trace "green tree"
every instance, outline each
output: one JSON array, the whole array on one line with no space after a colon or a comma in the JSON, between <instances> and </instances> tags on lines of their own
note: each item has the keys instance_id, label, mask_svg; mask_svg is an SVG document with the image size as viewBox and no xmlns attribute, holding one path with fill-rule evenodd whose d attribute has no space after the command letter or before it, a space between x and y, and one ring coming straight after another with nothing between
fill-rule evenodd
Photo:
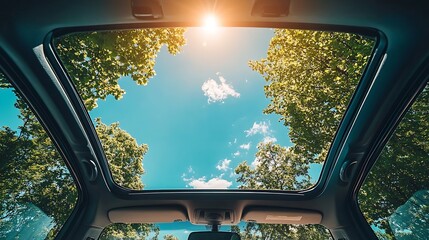
<instances>
[{"instance_id":1,"label":"green tree","mask_svg":"<svg viewBox=\"0 0 429 240\"><path fill-rule=\"evenodd\" d=\"M305 162L305 158L301 157L288 148L283 147L277 144L260 142L258 145L258 149L255 160L252 165L248 165L247 162L243 162L235 169L235 173L239 175L237 181L241 184L239 189L260 189L267 190L271 189L282 190L290 190L307 188L311 186L310 178L308 174L308 166ZM242 231L236 228L232 230L240 233L243 240L288 239L330 239L329 232L323 227L319 225L286 225L260 224L249 222Z\"/></svg>"},{"instance_id":2,"label":"green tree","mask_svg":"<svg viewBox=\"0 0 429 240\"><path fill-rule=\"evenodd\" d=\"M269 114L274 113L280 115L281 119L290 131L289 135L294 146L294 151L314 162L323 162L338 125L366 65L371 55L373 40L359 35L346 33L299 30L276 29L269 45L266 58L256 61L249 61L250 67L261 74L267 82L265 89L265 94L271 101L264 113Z\"/></svg>"},{"instance_id":3,"label":"green tree","mask_svg":"<svg viewBox=\"0 0 429 240\"><path fill-rule=\"evenodd\" d=\"M108 160L110 170L114 179L117 184L126 188L135 189L143 189L144 185L141 180L141 175L145 173L142 165L143 157L148 150L148 146L145 144L139 145L135 139L128 133L120 128L119 123L114 123L108 126L102 123L100 118L96 118L96 132L102 144L106 157Z\"/></svg>"},{"instance_id":4,"label":"green tree","mask_svg":"<svg viewBox=\"0 0 429 240\"><path fill-rule=\"evenodd\" d=\"M107 96L111 95L120 100L126 92L118 84L119 77L128 76L139 85L146 85L151 77L155 75L154 69L156 57L162 46L166 46L168 50L171 54L177 54L186 42L184 36L185 28L149 28L145 29L75 33L55 39L55 44L57 52L64 66L75 85L88 110L91 110L97 106L97 99L106 99Z\"/></svg>"},{"instance_id":5,"label":"green tree","mask_svg":"<svg viewBox=\"0 0 429 240\"><path fill-rule=\"evenodd\" d=\"M282 190L292 190L306 188L310 187L310 178L307 173L308 169L308 165L305 163L305 159L295 154L290 148L286 148L270 142L266 143L260 142L257 147L258 149L255 160L250 166L247 162L243 162L235 169L235 173L238 174L237 182L241 184L239 188L241 189Z\"/></svg>"},{"instance_id":6,"label":"green tree","mask_svg":"<svg viewBox=\"0 0 429 240\"><path fill-rule=\"evenodd\" d=\"M236 232L240 232L241 240L257 240L280 239L303 240L311 239L318 240L323 240L330 239L329 231L325 228L319 225L283 225L263 224L259 224L250 222L245 225L244 229L240 231L239 226L235 226L231 229Z\"/></svg>"},{"instance_id":7,"label":"green tree","mask_svg":"<svg viewBox=\"0 0 429 240\"><path fill-rule=\"evenodd\" d=\"M164 240L180 240L178 238L173 235L169 234L164 236Z\"/></svg>"},{"instance_id":8,"label":"green tree","mask_svg":"<svg viewBox=\"0 0 429 240\"><path fill-rule=\"evenodd\" d=\"M144 240L149 239L150 232L154 235L150 239L154 240L158 239L159 231L159 227L152 224L120 224L118 223L105 228L99 238L101 240L115 240L119 239L124 240Z\"/></svg>"}]
</instances>

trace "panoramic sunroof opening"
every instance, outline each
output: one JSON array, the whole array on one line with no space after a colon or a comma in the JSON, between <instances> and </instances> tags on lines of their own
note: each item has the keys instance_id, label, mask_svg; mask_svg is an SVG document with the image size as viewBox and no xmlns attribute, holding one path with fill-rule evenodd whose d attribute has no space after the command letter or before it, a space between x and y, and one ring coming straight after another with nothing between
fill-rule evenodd
<instances>
[{"instance_id":1,"label":"panoramic sunroof opening","mask_svg":"<svg viewBox=\"0 0 429 240\"><path fill-rule=\"evenodd\" d=\"M328 150L354 91L372 54L375 39L352 33L263 28L237 28L217 27L175 28L155 28L73 33L53 39L56 51L82 99L93 121L104 150L114 181L122 187L138 190L183 189L224 189L301 190L313 187L319 179Z\"/></svg>"}]
</instances>

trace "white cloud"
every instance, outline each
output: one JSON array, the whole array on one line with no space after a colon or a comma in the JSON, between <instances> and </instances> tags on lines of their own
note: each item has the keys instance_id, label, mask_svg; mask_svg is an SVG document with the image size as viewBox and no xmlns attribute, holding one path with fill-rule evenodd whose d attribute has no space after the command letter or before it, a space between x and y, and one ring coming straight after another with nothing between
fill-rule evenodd
<instances>
[{"instance_id":1,"label":"white cloud","mask_svg":"<svg viewBox=\"0 0 429 240\"><path fill-rule=\"evenodd\" d=\"M277 142L277 139L274 137L266 136L265 138L264 136L263 143L267 144L268 143L273 143Z\"/></svg>"},{"instance_id":2,"label":"white cloud","mask_svg":"<svg viewBox=\"0 0 429 240\"><path fill-rule=\"evenodd\" d=\"M202 90L204 93L204 95L208 97L208 103L215 102L222 102L230 96L237 98L240 96L240 93L236 92L233 87L233 86L227 83L225 78L221 76L219 76L220 83L212 79L210 79L204 82L202 86Z\"/></svg>"},{"instance_id":3,"label":"white cloud","mask_svg":"<svg viewBox=\"0 0 429 240\"><path fill-rule=\"evenodd\" d=\"M250 129L246 130L245 129L246 137L252 136L258 134L262 135L263 137L262 141L259 143L263 143L265 144L269 143L273 143L277 142L277 137L276 139L273 135L273 131L270 128L270 122L263 121L259 122L254 122L252 127Z\"/></svg>"},{"instance_id":4,"label":"white cloud","mask_svg":"<svg viewBox=\"0 0 429 240\"><path fill-rule=\"evenodd\" d=\"M229 147L230 146L237 143L237 138L233 138L235 139L231 142L232 141L228 142Z\"/></svg>"},{"instance_id":5,"label":"white cloud","mask_svg":"<svg viewBox=\"0 0 429 240\"><path fill-rule=\"evenodd\" d=\"M187 172L182 173L181 177L183 181L188 182L194 179L193 177L188 177L188 174L191 175L195 174L195 170L191 167L193 166L189 166L187 170Z\"/></svg>"},{"instance_id":6,"label":"white cloud","mask_svg":"<svg viewBox=\"0 0 429 240\"><path fill-rule=\"evenodd\" d=\"M232 185L232 182L219 178L216 177L211 179L207 181L205 177L203 177L201 178L192 180L189 184L189 186L193 187L195 189L226 189Z\"/></svg>"},{"instance_id":7,"label":"white cloud","mask_svg":"<svg viewBox=\"0 0 429 240\"><path fill-rule=\"evenodd\" d=\"M247 137L250 136L257 134L259 134L266 135L270 133L269 126L269 124L264 121L262 122L258 122L260 123L254 122L252 128L248 129L250 130L245 130L246 134Z\"/></svg>"},{"instance_id":8,"label":"white cloud","mask_svg":"<svg viewBox=\"0 0 429 240\"><path fill-rule=\"evenodd\" d=\"M245 150L249 150L250 148L250 141L249 143L240 145L240 148Z\"/></svg>"},{"instance_id":9,"label":"white cloud","mask_svg":"<svg viewBox=\"0 0 429 240\"><path fill-rule=\"evenodd\" d=\"M237 151L234 153L233 154L234 157L240 156L241 152L240 154L240 151Z\"/></svg>"},{"instance_id":10,"label":"white cloud","mask_svg":"<svg viewBox=\"0 0 429 240\"><path fill-rule=\"evenodd\" d=\"M184 172L181 177L183 181L188 182L193 180L195 178L191 177L189 179L185 173Z\"/></svg>"},{"instance_id":11,"label":"white cloud","mask_svg":"<svg viewBox=\"0 0 429 240\"><path fill-rule=\"evenodd\" d=\"M261 161L257 156L251 164L252 167L254 168L258 167L261 163Z\"/></svg>"},{"instance_id":12,"label":"white cloud","mask_svg":"<svg viewBox=\"0 0 429 240\"><path fill-rule=\"evenodd\" d=\"M229 165L231 162L231 160L225 159L221 161L220 162L216 167L218 170L225 171L229 169Z\"/></svg>"}]
</instances>

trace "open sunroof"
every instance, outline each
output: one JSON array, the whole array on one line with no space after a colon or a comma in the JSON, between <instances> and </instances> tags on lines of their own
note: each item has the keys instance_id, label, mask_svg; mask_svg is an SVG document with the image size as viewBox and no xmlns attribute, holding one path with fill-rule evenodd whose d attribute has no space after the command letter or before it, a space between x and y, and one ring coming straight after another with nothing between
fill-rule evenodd
<instances>
[{"instance_id":1,"label":"open sunroof","mask_svg":"<svg viewBox=\"0 0 429 240\"><path fill-rule=\"evenodd\" d=\"M106 155L113 178L121 186L135 190L180 189L236 189L299 190L311 188L318 180L329 148L338 126L371 55L376 40L358 34L320 31L260 28L155 28L113 31L72 33L53 40L58 55L86 106L93 121Z\"/></svg>"}]
</instances>

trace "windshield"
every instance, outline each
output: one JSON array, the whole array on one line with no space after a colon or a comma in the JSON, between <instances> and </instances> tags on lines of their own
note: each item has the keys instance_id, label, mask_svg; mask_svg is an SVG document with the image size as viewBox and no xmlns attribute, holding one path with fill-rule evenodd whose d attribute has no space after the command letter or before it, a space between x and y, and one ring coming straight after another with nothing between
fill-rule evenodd
<instances>
[{"instance_id":1,"label":"windshield","mask_svg":"<svg viewBox=\"0 0 429 240\"><path fill-rule=\"evenodd\" d=\"M99 238L99 240L134 239L153 239L176 240L184 240L188 239L189 234L193 232L211 231L210 227L205 225L194 225L188 222L178 222L174 223L140 224L112 224L105 228ZM241 222L240 224L233 226L220 226L218 231L229 232L235 232L239 234L243 240L248 239L256 240L269 239L301 239L303 235L307 239L314 239L327 240L332 239L330 232L324 226L316 224L298 225L290 224L286 225L278 224L257 224L253 222Z\"/></svg>"},{"instance_id":2,"label":"windshield","mask_svg":"<svg viewBox=\"0 0 429 240\"><path fill-rule=\"evenodd\" d=\"M375 40L358 34L304 30L260 28L212 28L154 28L131 30L73 33L54 39L56 51L90 114L103 147L114 181L123 187L137 190L180 189L239 189L298 190L310 188L318 181L329 148L338 126L356 87L371 56Z\"/></svg>"}]
</instances>

